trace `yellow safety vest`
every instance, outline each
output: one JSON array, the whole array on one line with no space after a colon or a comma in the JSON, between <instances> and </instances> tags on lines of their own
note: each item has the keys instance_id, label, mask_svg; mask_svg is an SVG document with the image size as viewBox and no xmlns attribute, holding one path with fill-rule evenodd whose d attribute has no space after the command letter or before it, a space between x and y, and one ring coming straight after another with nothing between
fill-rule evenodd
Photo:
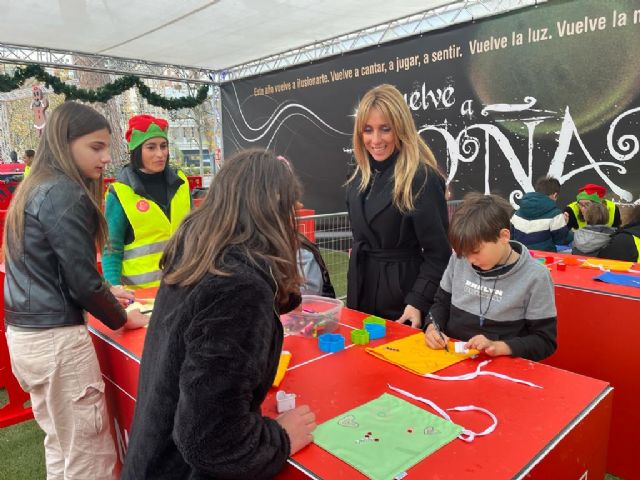
<instances>
[{"instance_id":1,"label":"yellow safety vest","mask_svg":"<svg viewBox=\"0 0 640 480\"><path fill-rule=\"evenodd\" d=\"M603 200L604 204L607 209L608 213L608 220L607 225L612 228L615 217L615 212L616 206L614 202L605 199ZM567 206L573 211L575 217L578 224L579 229L583 228L587 225L585 220L581 220L579 216L580 214L579 206L577 201L575 201Z\"/></svg>"},{"instance_id":2,"label":"yellow safety vest","mask_svg":"<svg viewBox=\"0 0 640 480\"><path fill-rule=\"evenodd\" d=\"M640 263L640 237L633 235L634 242L637 250L638 256L637 260L635 261L638 263Z\"/></svg>"},{"instance_id":3,"label":"yellow safety vest","mask_svg":"<svg viewBox=\"0 0 640 480\"><path fill-rule=\"evenodd\" d=\"M29 175L31 167L29 165L25 165L24 173L23 174L23 178L24 178Z\"/></svg>"},{"instance_id":4,"label":"yellow safety vest","mask_svg":"<svg viewBox=\"0 0 640 480\"><path fill-rule=\"evenodd\" d=\"M135 289L159 286L161 277L159 262L166 244L190 210L190 196L188 180L182 171L178 171L178 175L183 181L171 201L170 210L170 221L159 206L154 202L135 193L130 186L120 182L111 183L114 190L133 229L134 241L124 246L121 279L123 285Z\"/></svg>"}]
</instances>

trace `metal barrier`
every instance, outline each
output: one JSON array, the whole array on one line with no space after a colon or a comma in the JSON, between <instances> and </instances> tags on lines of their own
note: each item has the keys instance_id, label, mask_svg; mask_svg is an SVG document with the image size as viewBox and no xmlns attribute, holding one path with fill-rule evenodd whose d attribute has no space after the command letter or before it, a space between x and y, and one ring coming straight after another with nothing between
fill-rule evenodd
<instances>
[{"instance_id":1,"label":"metal barrier","mask_svg":"<svg viewBox=\"0 0 640 480\"><path fill-rule=\"evenodd\" d=\"M314 226L315 242L321 253L329 271L330 277L338 298L342 299L346 298L347 274L349 254L352 243L352 234L349 219L347 212L338 212L340 213L310 215L297 217L299 224L308 224L313 221Z\"/></svg>"}]
</instances>

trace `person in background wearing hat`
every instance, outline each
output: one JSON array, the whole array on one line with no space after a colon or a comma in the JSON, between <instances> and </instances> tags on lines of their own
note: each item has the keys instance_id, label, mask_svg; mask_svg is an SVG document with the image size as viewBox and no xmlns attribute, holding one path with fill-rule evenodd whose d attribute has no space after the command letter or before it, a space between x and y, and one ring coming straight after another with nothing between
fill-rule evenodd
<instances>
[{"instance_id":1,"label":"person in background wearing hat","mask_svg":"<svg viewBox=\"0 0 640 480\"><path fill-rule=\"evenodd\" d=\"M614 202L603 198L606 192L605 187L595 184L587 184L579 189L576 200L568 205L564 211L566 213L567 223L569 229L577 230L586 227L585 213L588 207L594 202L603 204L606 208L608 215L608 219L607 226L616 228L620 226L621 222L620 211Z\"/></svg>"},{"instance_id":2,"label":"person in background wearing hat","mask_svg":"<svg viewBox=\"0 0 640 480\"><path fill-rule=\"evenodd\" d=\"M148 115L136 115L129 120L129 127L125 135L130 151L130 163L124 166L114 182L110 186L106 196L105 211L109 232L109 243L104 249L102 259L103 275L113 285L122 285L128 288L135 289L159 286L161 275L159 264L166 243L192 208L188 180L184 173L169 168L168 124L166 120Z\"/></svg>"}]
</instances>

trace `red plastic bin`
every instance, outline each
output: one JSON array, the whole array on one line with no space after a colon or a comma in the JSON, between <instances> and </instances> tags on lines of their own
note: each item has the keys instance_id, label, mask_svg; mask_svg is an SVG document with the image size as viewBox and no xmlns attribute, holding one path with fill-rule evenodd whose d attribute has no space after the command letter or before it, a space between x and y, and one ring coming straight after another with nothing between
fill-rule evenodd
<instances>
[{"instance_id":1,"label":"red plastic bin","mask_svg":"<svg viewBox=\"0 0 640 480\"><path fill-rule=\"evenodd\" d=\"M298 231L307 237L310 241L315 243L315 219L304 219L300 220L300 217L305 217L310 216L315 214L315 210L309 209L297 209L296 212L296 216L298 219Z\"/></svg>"}]
</instances>

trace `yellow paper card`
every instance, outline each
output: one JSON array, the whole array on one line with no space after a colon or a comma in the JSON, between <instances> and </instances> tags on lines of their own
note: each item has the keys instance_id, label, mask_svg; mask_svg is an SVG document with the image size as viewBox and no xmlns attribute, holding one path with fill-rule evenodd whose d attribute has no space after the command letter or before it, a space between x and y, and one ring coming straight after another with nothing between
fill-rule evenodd
<instances>
[{"instance_id":1,"label":"yellow paper card","mask_svg":"<svg viewBox=\"0 0 640 480\"><path fill-rule=\"evenodd\" d=\"M275 378L273 382L273 387L279 387L279 386L283 379L291 359L291 353L288 351L282 351L279 362Z\"/></svg>"},{"instance_id":2,"label":"yellow paper card","mask_svg":"<svg viewBox=\"0 0 640 480\"><path fill-rule=\"evenodd\" d=\"M581 267L600 268L600 266L608 270L615 271L623 271L625 272L632 268L634 262L629 262L614 260L594 258L588 258L582 263Z\"/></svg>"},{"instance_id":3,"label":"yellow paper card","mask_svg":"<svg viewBox=\"0 0 640 480\"><path fill-rule=\"evenodd\" d=\"M471 349L466 353L455 353L454 342L450 341L448 345L449 351L443 350L433 350L426 345L424 333L416 333L416 334L373 348L366 348L367 352L383 360L401 367L414 373L421 375L438 371L479 353L477 350Z\"/></svg>"}]
</instances>

